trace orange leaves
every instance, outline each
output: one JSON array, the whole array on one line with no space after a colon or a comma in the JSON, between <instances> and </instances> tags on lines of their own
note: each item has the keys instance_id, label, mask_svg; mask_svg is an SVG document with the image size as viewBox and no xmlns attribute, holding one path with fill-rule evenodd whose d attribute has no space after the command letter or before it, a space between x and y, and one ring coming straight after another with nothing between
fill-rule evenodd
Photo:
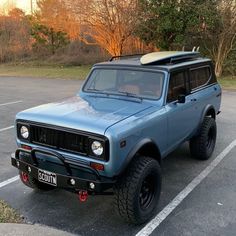
<instances>
[{"instance_id":1,"label":"orange leaves","mask_svg":"<svg viewBox=\"0 0 236 236\"><path fill-rule=\"evenodd\" d=\"M76 39L78 36L78 27L79 27L74 17L66 6L65 1L59 0L43 0L38 2L39 12L37 13L37 17L41 24L42 24L50 28L52 28L56 31L61 31L66 32L71 39Z\"/></svg>"},{"instance_id":2,"label":"orange leaves","mask_svg":"<svg viewBox=\"0 0 236 236\"><path fill-rule=\"evenodd\" d=\"M23 55L23 56L28 55L26 54L30 52L31 47L30 38L30 28L29 23L27 18L24 14L20 9L12 9L14 10L10 11L8 15L2 16L0 18L0 27L1 31L0 38L0 61L2 62L16 58Z\"/></svg>"},{"instance_id":3,"label":"orange leaves","mask_svg":"<svg viewBox=\"0 0 236 236\"><path fill-rule=\"evenodd\" d=\"M127 47L128 41L135 37L131 36L134 31L136 23L136 18L138 13L137 8L137 0L128 0L126 1L120 0L67 0L66 1L71 10L79 18L81 27L80 28L80 39L86 43L96 43L105 50L112 55L121 55L123 52L125 47Z\"/></svg>"}]
</instances>

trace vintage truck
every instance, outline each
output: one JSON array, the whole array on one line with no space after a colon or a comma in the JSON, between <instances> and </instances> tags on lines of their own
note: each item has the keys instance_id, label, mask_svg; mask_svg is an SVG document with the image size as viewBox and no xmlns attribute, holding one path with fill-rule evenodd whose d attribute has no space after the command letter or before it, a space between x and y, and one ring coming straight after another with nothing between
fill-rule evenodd
<instances>
[{"instance_id":1,"label":"vintage truck","mask_svg":"<svg viewBox=\"0 0 236 236\"><path fill-rule=\"evenodd\" d=\"M204 58L197 52L155 52L141 56L114 57L108 62L99 63L94 65L79 93L73 97L59 102L43 105L17 113L15 123L18 148L11 160L13 166L19 169L20 178L26 186L43 190L50 190L54 188L61 188L78 193L80 200L84 202L89 194L114 194L114 205L121 217L127 221L136 224L140 224L150 219L156 213L161 190L161 160L178 147L184 142L189 141L191 156L205 161L211 156L215 146L217 133L216 124L216 115L220 112L221 96L221 89L216 79L211 59Z\"/></svg>"}]
</instances>

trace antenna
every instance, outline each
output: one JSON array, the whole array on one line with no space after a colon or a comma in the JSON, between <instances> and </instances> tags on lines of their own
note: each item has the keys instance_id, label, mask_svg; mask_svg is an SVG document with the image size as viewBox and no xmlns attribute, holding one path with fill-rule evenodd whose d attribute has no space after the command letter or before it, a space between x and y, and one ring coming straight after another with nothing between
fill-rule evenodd
<instances>
[{"instance_id":1,"label":"antenna","mask_svg":"<svg viewBox=\"0 0 236 236\"><path fill-rule=\"evenodd\" d=\"M30 0L30 3L31 15L33 14L33 0Z\"/></svg>"}]
</instances>

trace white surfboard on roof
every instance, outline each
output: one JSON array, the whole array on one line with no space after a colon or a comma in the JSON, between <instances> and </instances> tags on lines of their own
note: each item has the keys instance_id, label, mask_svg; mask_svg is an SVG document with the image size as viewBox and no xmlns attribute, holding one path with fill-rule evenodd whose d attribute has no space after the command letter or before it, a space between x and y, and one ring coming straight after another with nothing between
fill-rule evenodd
<instances>
[{"instance_id":1,"label":"white surfboard on roof","mask_svg":"<svg viewBox=\"0 0 236 236\"><path fill-rule=\"evenodd\" d=\"M141 57L140 61L142 65L144 65L156 63L166 60L171 59L176 60L174 59L189 58L193 58L199 56L200 54L199 52L195 52L189 51L190 52L184 51L162 51L160 52L155 52L149 53Z\"/></svg>"}]
</instances>

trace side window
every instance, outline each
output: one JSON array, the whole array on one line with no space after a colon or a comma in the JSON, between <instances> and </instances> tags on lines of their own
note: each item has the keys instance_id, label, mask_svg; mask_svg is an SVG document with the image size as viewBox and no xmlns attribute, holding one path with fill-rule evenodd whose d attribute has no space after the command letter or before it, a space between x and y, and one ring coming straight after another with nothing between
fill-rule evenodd
<instances>
[{"instance_id":1,"label":"side window","mask_svg":"<svg viewBox=\"0 0 236 236\"><path fill-rule=\"evenodd\" d=\"M179 95L183 94L187 94L186 82L185 75L185 71L180 71L182 72L176 72L172 74L171 75L170 79L168 92L167 101L168 102L176 101L177 100Z\"/></svg>"},{"instance_id":2,"label":"side window","mask_svg":"<svg viewBox=\"0 0 236 236\"><path fill-rule=\"evenodd\" d=\"M193 90L206 84L207 84L211 76L211 70L209 66L199 68L190 70L190 84L191 90Z\"/></svg>"}]
</instances>

